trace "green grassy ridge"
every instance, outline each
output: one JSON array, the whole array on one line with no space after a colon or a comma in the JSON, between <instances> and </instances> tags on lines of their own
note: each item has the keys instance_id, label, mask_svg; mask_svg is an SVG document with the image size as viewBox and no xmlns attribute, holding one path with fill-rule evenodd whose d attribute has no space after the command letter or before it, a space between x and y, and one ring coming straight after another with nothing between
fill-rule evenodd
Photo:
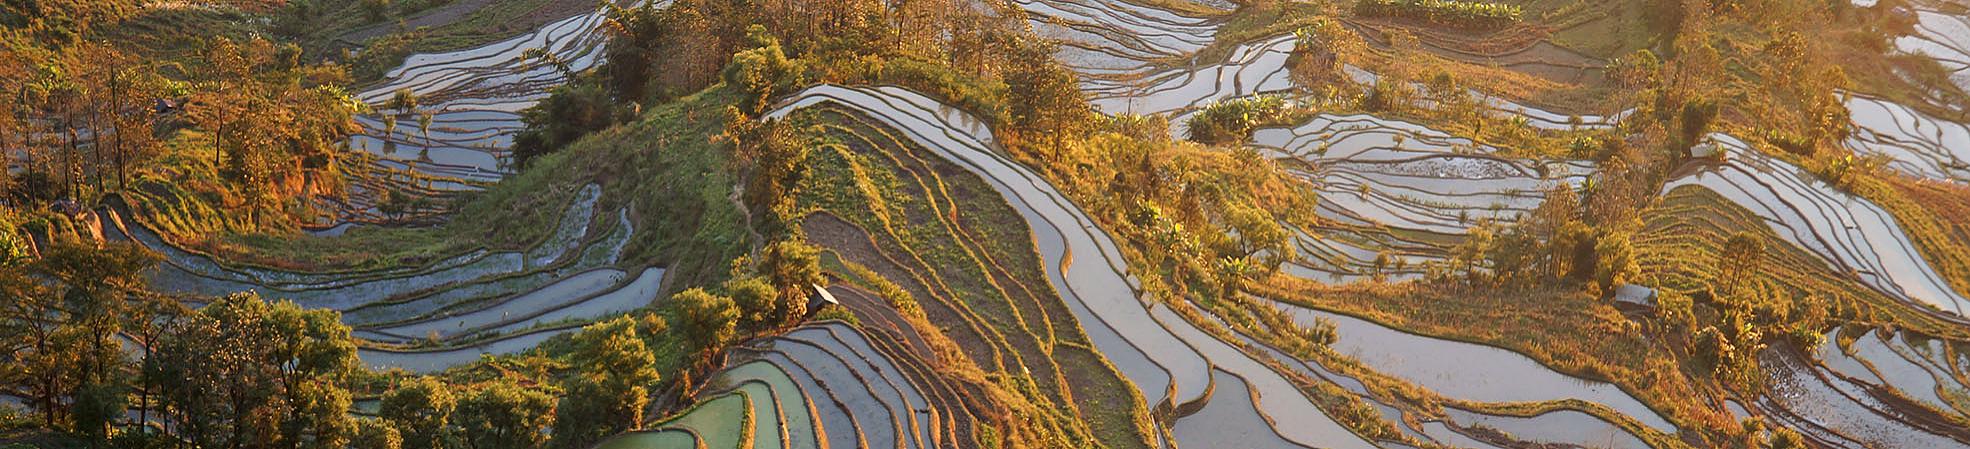
<instances>
[{"instance_id":1,"label":"green grassy ridge","mask_svg":"<svg viewBox=\"0 0 1970 449\"><path fill-rule=\"evenodd\" d=\"M493 0L446 24L399 29L400 21L438 12L457 0L398 0L392 6L390 16L380 21L372 21L367 9L358 1L328 2L317 16L307 20L307 29L292 37L313 56L341 59L340 51L354 45L353 74L359 83L375 81L388 71L398 66L411 54L455 51L484 45L535 31L532 27L514 25L537 10L551 7L560 0ZM385 33L363 42L345 42L343 36L380 26ZM277 10L271 14L274 21L292 20L290 10ZM406 10L401 3L417 1L416 10Z\"/></svg>"},{"instance_id":2,"label":"green grassy ridge","mask_svg":"<svg viewBox=\"0 0 1970 449\"><path fill-rule=\"evenodd\" d=\"M1068 413L1051 417L1057 427L1076 428L1084 426L1109 445L1146 442L1140 407L1130 387L1097 354L1083 353L1087 339L1077 331L1065 331L1072 318L1054 296L1021 220L982 180L913 147L887 130L844 111L817 111L807 115L824 124L819 128L837 143L819 147L806 159L810 172L798 190L805 213L829 213L860 228L885 249L896 252L923 270L918 281L937 294L914 300L947 302L983 333L984 340L1006 355L1005 367L987 375L1008 377L998 384L1020 392L1036 405ZM1074 366L1062 366L1062 350L1068 351ZM1070 377L1060 370L1079 373Z\"/></svg>"},{"instance_id":3,"label":"green grassy ridge","mask_svg":"<svg viewBox=\"0 0 1970 449\"><path fill-rule=\"evenodd\" d=\"M624 250L621 266L667 266L667 285L714 283L726 274L723 262L743 253L748 238L742 214L729 199L735 182L725 168L730 145L708 139L723 129L723 116L700 111L721 110L733 97L720 87L650 109L640 120L588 136L566 150L540 159L535 168L512 176L482 192L461 195L450 221L438 226L414 228L359 227L340 237L324 238L291 232L239 233L212 198L170 189L170 195L138 194L131 201L162 234L196 247L201 239L221 238L226 247L217 255L255 254L309 268L358 271L422 265L477 249L520 250L537 245L551 233L575 191L591 182L604 187L594 220L615 222L613 211L627 206L635 234Z\"/></svg>"},{"instance_id":4,"label":"green grassy ridge","mask_svg":"<svg viewBox=\"0 0 1970 449\"><path fill-rule=\"evenodd\" d=\"M1713 267L1723 242L1735 232L1745 232L1764 240L1767 248L1764 262L1749 284L1751 289L1790 298L1814 294L1836 301L1835 307L1850 314L1846 320L1889 324L1930 335L1959 340L1970 338L1970 331L1908 304L1869 289L1847 274L1831 270L1825 262L1780 238L1752 213L1704 189L1686 186L1669 192L1655 211L1644 215L1651 218L1635 240L1638 258L1645 277L1654 279L1656 285L1681 294L1692 295L1717 283Z\"/></svg>"}]
</instances>

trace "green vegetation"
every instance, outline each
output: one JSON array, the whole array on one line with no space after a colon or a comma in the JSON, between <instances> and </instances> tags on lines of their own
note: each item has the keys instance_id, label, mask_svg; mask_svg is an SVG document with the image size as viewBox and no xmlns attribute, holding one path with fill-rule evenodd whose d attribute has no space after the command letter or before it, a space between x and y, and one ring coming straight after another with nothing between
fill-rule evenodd
<instances>
[{"instance_id":1,"label":"green vegetation","mask_svg":"<svg viewBox=\"0 0 1970 449\"><path fill-rule=\"evenodd\" d=\"M1236 145L1250 140L1252 134L1258 127L1290 123L1285 118L1286 107L1284 98L1276 96L1259 96L1238 98L1211 103L1189 120L1190 140L1209 145Z\"/></svg>"},{"instance_id":2,"label":"green vegetation","mask_svg":"<svg viewBox=\"0 0 1970 449\"><path fill-rule=\"evenodd\" d=\"M270 23L269 31L301 45L311 58L331 58L350 63L356 80L369 81L396 67L410 54L450 51L486 44L531 31L549 22L592 10L594 4L581 2L559 3L546 0L288 0L269 3L272 7L258 8Z\"/></svg>"},{"instance_id":3,"label":"green vegetation","mask_svg":"<svg viewBox=\"0 0 1970 449\"><path fill-rule=\"evenodd\" d=\"M385 176L342 146L362 109L341 87L376 76L410 53L488 42L564 15L547 1L298 0L165 10L124 2L40 2L0 10L0 91L19 94L0 118L0 146L23 149L22 169L0 176L0 341L10 348L0 383L19 386L39 421L52 440L123 447L587 448L630 430L717 430L716 446L759 419L746 390L695 398L732 344L778 333L812 317L840 318L896 342L898 356L937 361L914 372L966 396L969 445L1152 447L1169 411L1149 409L1091 344L1057 296L1020 216L988 184L867 116L825 106L773 121L759 118L783 95L817 83L898 84L981 117L1006 155L1032 167L1112 235L1146 294L1221 337L1236 331L1348 374L1403 409L1441 415L1444 405L1516 417L1572 409L1610 420L1656 447L1800 447L1801 437L1718 411L1716 400L1762 393L1761 349L1813 346L1832 325L1881 325L1963 340L1962 325L1871 291L1774 234L1752 213L1697 188L1661 193L1663 182L1689 169L1686 150L1711 132L1730 132L1888 210L1953 287L1970 292L1970 203L1963 187L1903 179L1844 149L1849 124L1838 91L1863 88L1948 111L1967 96L1937 79L1941 69L1887 56L1888 12L1812 2L1526 1L1361 0L1347 18L1336 3L1254 2L1221 17L1220 41L1172 68L1215 59L1237 44L1292 31L1298 43L1287 63L1297 91L1213 102L1189 121L1190 141L1169 140L1165 118L1095 115L1051 45L1028 34L1022 17L950 2L681 0L672 6L608 7L608 63L557 88L525 117L513 154L524 171L483 191L435 201L393 189L379 206L392 217L447 209L446 223L428 228L369 228L331 239L295 235L354 179ZM628 210L635 231L622 265L666 267L666 301L560 336L525 354L491 357L432 376L368 372L355 364L356 342L337 314L254 297L162 298L142 286L149 255L126 245L92 246L87 215L49 209L122 203L173 242L241 265L352 272L423 265L475 249L516 250L542 244L574 190L599 183L603 210ZM1244 144L1258 127L1295 124L1318 112L1363 113L1415 122L1519 158L1592 160L1598 170L1584 186L1547 185L1542 206L1515 222L1480 221L1467 235L1402 235L1447 258L1422 281L1331 286L1280 275L1300 230L1366 239L1408 232L1320 218L1308 183ZM1464 404L1374 373L1324 347L1336 339L1332 325L1299 326L1253 294L1363 317L1418 333L1509 348L1568 374L1615 383L1684 430L1667 436L1599 405L1570 401L1529 404ZM1613 128L1553 132L1498 113L1476 92L1576 111L1634 111ZM1359 397L1313 379L1297 379L1330 414L1367 436L1407 439ZM1621 312L1605 298L1624 283L1658 288L1660 304L1651 312ZM428 141L434 125L406 89L386 107L386 128L413 116ZM1523 52L1577 70L1573 79L1487 60ZM172 425L136 433L116 422L133 407ZM844 306L809 311L809 294L836 281ZM350 418L353 397L380 397L377 418ZM1355 86L1344 66L1374 70L1379 82ZM439 24L391 26L451 14ZM211 302L194 312L177 299ZM127 335L143 356L122 351Z\"/></svg>"},{"instance_id":4,"label":"green vegetation","mask_svg":"<svg viewBox=\"0 0 1970 449\"><path fill-rule=\"evenodd\" d=\"M1523 14L1523 7L1514 4L1494 2L1448 0L1360 0L1355 7L1356 14L1364 16L1385 17L1394 17L1418 20L1437 25L1446 25L1471 28L1496 28L1518 23Z\"/></svg>"},{"instance_id":5,"label":"green vegetation","mask_svg":"<svg viewBox=\"0 0 1970 449\"><path fill-rule=\"evenodd\" d=\"M985 182L908 142L892 131L846 111L801 111L792 121L815 124L805 129L822 134L825 142L806 158L809 171L797 187L796 209L808 237L830 249L832 272L854 284L879 293L903 314L910 327L898 331L921 334L949 346L972 363L937 368L959 379L981 371L999 380L989 386L1004 395L1026 423L1008 422L1008 426L1048 426L1068 435L1091 434L1112 447L1146 447L1146 409L1124 380L1086 348L1089 344L1045 278L1038 257L1026 243L1024 224Z\"/></svg>"}]
</instances>

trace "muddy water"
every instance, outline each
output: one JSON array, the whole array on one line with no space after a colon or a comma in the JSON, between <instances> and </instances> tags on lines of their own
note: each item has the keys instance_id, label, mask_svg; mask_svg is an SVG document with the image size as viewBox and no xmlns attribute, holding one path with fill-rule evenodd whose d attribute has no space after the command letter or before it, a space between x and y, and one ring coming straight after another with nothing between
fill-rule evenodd
<instances>
[{"instance_id":1,"label":"muddy water","mask_svg":"<svg viewBox=\"0 0 1970 449\"><path fill-rule=\"evenodd\" d=\"M1837 329L1826 335L1824 343L1814 351L1814 355L1826 369L1845 377L1847 381L1893 390L1897 394L1944 413L1963 414L1942 397L1944 393L1960 397L1970 390L1955 378L1950 370L1934 363L1908 344L1901 334L1891 339L1884 339L1880 331L1869 331L1858 336L1846 351L1836 343L1841 331Z\"/></svg>"},{"instance_id":2,"label":"muddy water","mask_svg":"<svg viewBox=\"0 0 1970 449\"><path fill-rule=\"evenodd\" d=\"M1490 415L1466 411L1454 408L1445 408L1445 413L1461 426L1470 427L1481 426L1501 431L1520 441L1555 444L1567 444L1584 447L1615 449L1650 449L1646 443L1618 426L1589 414L1572 410L1559 410L1529 417L1517 417Z\"/></svg>"},{"instance_id":3,"label":"muddy water","mask_svg":"<svg viewBox=\"0 0 1970 449\"><path fill-rule=\"evenodd\" d=\"M1762 411L1824 444L1842 447L1923 448L1970 448L1970 443L1915 426L1901 420L1900 414L1868 395L1862 387L1837 377L1798 358L1790 351L1768 349L1760 354L1760 365L1767 371L1768 391L1755 405Z\"/></svg>"},{"instance_id":4,"label":"muddy water","mask_svg":"<svg viewBox=\"0 0 1970 449\"><path fill-rule=\"evenodd\" d=\"M1178 420L1173 429L1180 447L1223 448L1303 448L1283 438L1266 424L1264 417L1256 412L1253 396L1246 383L1238 377L1220 370L1213 370L1217 390L1211 397L1210 402L1201 410Z\"/></svg>"}]
</instances>

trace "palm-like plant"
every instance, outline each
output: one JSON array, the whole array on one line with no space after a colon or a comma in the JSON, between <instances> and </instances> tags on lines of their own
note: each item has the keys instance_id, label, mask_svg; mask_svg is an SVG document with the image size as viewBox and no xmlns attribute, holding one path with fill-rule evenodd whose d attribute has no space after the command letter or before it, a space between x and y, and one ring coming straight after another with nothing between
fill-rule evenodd
<instances>
[{"instance_id":1,"label":"palm-like plant","mask_svg":"<svg viewBox=\"0 0 1970 449\"><path fill-rule=\"evenodd\" d=\"M423 150L420 159L428 159L428 153L431 146L430 128L434 117L434 112L429 110L425 110L418 113L418 124L424 141Z\"/></svg>"}]
</instances>

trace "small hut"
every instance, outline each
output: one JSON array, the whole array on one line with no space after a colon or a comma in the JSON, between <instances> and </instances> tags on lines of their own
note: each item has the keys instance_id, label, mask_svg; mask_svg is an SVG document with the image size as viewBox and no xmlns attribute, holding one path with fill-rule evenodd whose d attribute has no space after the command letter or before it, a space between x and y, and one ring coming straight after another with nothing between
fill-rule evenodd
<instances>
[{"instance_id":1,"label":"small hut","mask_svg":"<svg viewBox=\"0 0 1970 449\"><path fill-rule=\"evenodd\" d=\"M815 293L809 297L806 306L807 313L810 317L826 306L831 305L839 306L841 304L825 287L818 284L811 284Z\"/></svg>"},{"instance_id":2,"label":"small hut","mask_svg":"<svg viewBox=\"0 0 1970 449\"><path fill-rule=\"evenodd\" d=\"M1654 289L1634 284L1623 284L1614 288L1613 297L1617 307L1647 310L1656 308L1657 293Z\"/></svg>"}]
</instances>

